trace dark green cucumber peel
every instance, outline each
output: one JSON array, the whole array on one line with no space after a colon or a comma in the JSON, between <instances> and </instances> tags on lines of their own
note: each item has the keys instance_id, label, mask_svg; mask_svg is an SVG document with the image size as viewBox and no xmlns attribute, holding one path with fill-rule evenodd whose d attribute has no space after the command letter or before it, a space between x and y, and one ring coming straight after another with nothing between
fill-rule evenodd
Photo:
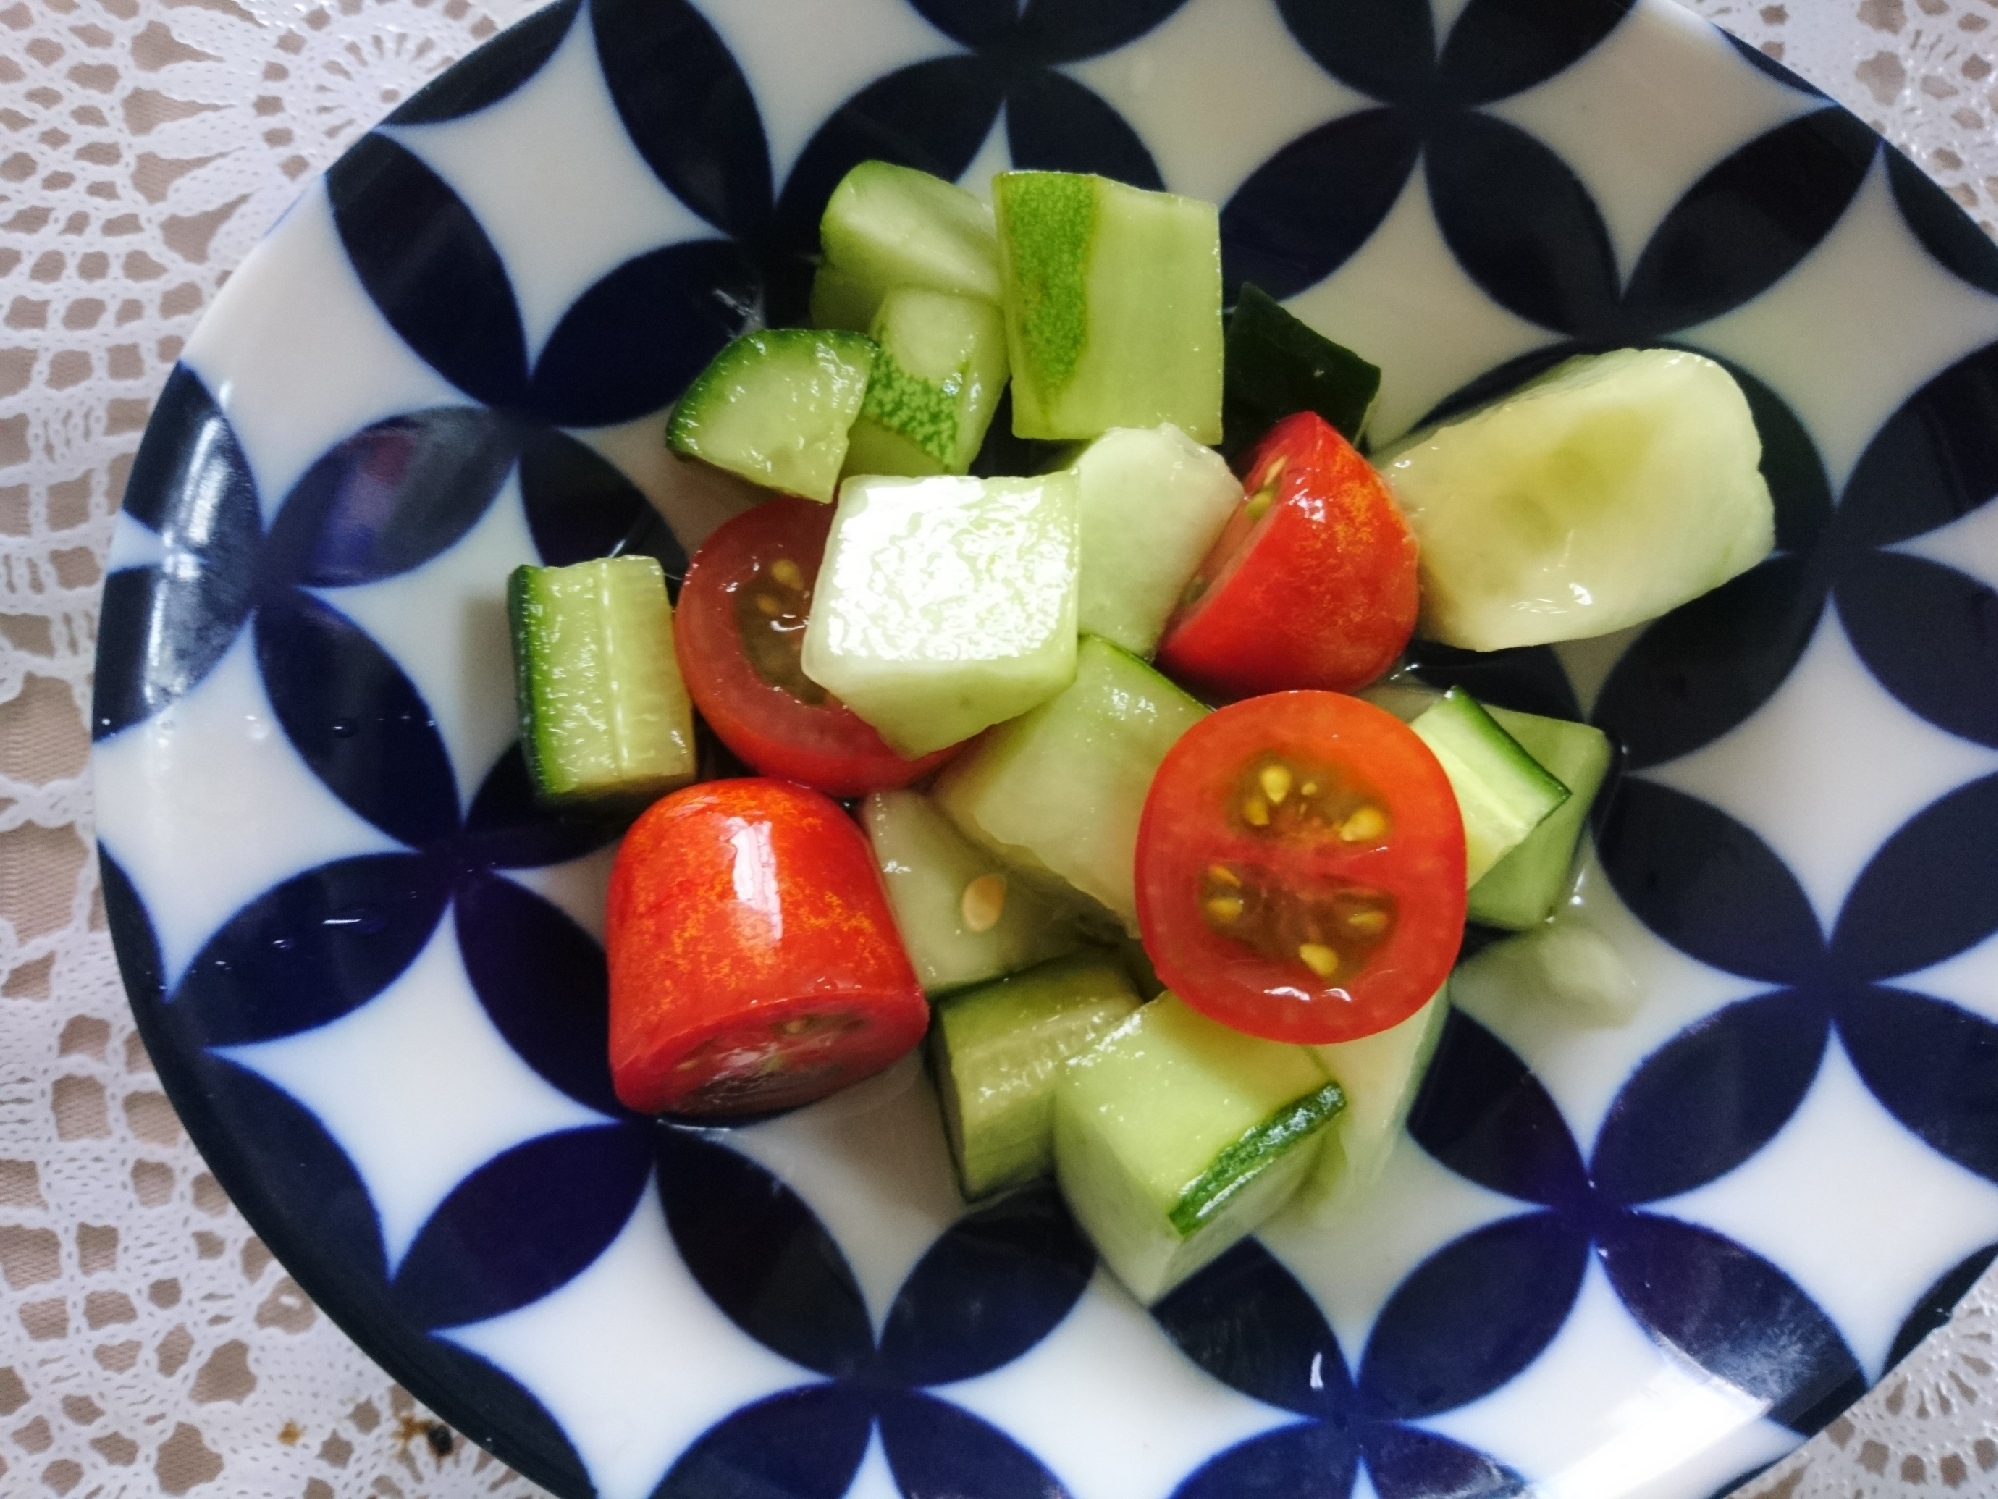
<instances>
[{"instance_id":1,"label":"dark green cucumber peel","mask_svg":"<svg viewBox=\"0 0 1998 1499\"><path fill-rule=\"evenodd\" d=\"M1167 1217L1182 1239L1189 1238L1222 1210L1224 1206L1302 1139L1326 1125L1345 1106L1344 1092L1335 1081L1286 1105L1218 1153L1202 1175L1183 1190Z\"/></svg>"},{"instance_id":2,"label":"dark green cucumber peel","mask_svg":"<svg viewBox=\"0 0 1998 1499\"><path fill-rule=\"evenodd\" d=\"M1381 369L1312 329L1257 286L1245 283L1228 321L1225 350L1222 452L1231 458L1255 442L1278 420L1304 410L1315 411L1350 441L1357 441L1380 384Z\"/></svg>"}]
</instances>

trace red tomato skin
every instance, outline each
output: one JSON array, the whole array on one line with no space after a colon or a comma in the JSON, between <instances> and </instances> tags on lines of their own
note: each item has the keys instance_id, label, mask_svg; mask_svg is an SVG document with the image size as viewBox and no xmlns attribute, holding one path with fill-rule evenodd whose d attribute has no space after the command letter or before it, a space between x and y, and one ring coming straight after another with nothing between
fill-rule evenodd
<instances>
[{"instance_id":1,"label":"red tomato skin","mask_svg":"<svg viewBox=\"0 0 1998 1499\"><path fill-rule=\"evenodd\" d=\"M759 675L744 652L735 618L735 591L761 567L787 555L815 580L833 520L833 506L777 495L719 526L696 552L688 568L675 613L675 652L690 696L705 721L736 756L765 775L796 782L843 798L907 786L935 770L956 752L955 745L911 761L895 753L874 730L842 703L809 704Z\"/></svg>"},{"instance_id":2,"label":"red tomato skin","mask_svg":"<svg viewBox=\"0 0 1998 1499\"><path fill-rule=\"evenodd\" d=\"M921 1041L930 1018L925 997L897 933L878 871L863 833L835 802L811 789L759 777L696 784L656 802L628 831L614 863L607 900L606 941L609 975L609 1055L617 1096L634 1111L708 1114L757 1113L809 1102L885 1068ZM718 1055L761 1045L786 1058L786 1068L750 1079L742 1089L712 1088ZM784 1036L787 1023L808 1034Z\"/></svg>"},{"instance_id":3,"label":"red tomato skin","mask_svg":"<svg viewBox=\"0 0 1998 1499\"><path fill-rule=\"evenodd\" d=\"M1461 945L1467 901L1463 824L1448 778L1426 745L1396 717L1360 699L1321 691L1295 691L1248 699L1216 710L1183 735L1161 763L1142 813L1137 844L1137 908L1143 942L1161 982L1195 1008L1230 1027L1268 1039L1303 1044L1332 1044L1383 1031L1411 1015L1444 984ZM1211 929L1200 913L1198 881L1207 864L1225 859L1305 877L1338 875L1390 891L1397 897L1397 926L1349 985L1319 980L1299 964L1282 964ZM1353 850L1326 843L1300 846L1247 835L1228 826L1227 808L1243 765L1270 751L1289 757L1354 765L1379 794L1394 828L1387 848Z\"/></svg>"},{"instance_id":4,"label":"red tomato skin","mask_svg":"<svg viewBox=\"0 0 1998 1499\"><path fill-rule=\"evenodd\" d=\"M1271 429L1245 466L1245 492L1255 495L1280 459L1274 499L1259 521L1239 509L1195 574L1208 586L1170 619L1156 658L1161 668L1182 682L1215 698L1237 698L1303 687L1347 693L1380 677L1404 650L1416 624L1418 605L1417 543L1383 479L1341 435L1314 412L1287 417Z\"/></svg>"}]
</instances>

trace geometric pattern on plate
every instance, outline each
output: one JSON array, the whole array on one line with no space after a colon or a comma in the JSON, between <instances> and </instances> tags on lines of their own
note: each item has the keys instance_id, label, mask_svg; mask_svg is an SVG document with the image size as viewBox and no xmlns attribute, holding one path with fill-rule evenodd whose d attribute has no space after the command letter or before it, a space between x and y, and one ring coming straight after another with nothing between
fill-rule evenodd
<instances>
[{"instance_id":1,"label":"geometric pattern on plate","mask_svg":"<svg viewBox=\"0 0 1998 1499\"><path fill-rule=\"evenodd\" d=\"M440 586L467 588L451 555L487 522L551 566L633 547L685 564L631 480L570 430L637 429L748 321L801 310L820 203L852 162L882 153L953 178L991 159L1175 185L1192 133L1150 139L1085 80L1140 77L1148 39L1181 0L1094 0L1060 7L915 0L916 30L875 15L880 67L772 157L758 102L783 96L746 29L799 21L738 6L719 29L685 0L562 0L447 73L348 153L245 271L168 386L129 485L121 567L107 580L95 721L108 808L177 783L146 737L182 706L195 729L205 682L265 706L287 774L245 784L260 819L341 804L366 846L289 850L253 890L218 882L189 904L170 887L202 872L148 847L120 866L118 816L107 817L104 899L151 1055L217 1173L308 1291L446 1416L558 1491L685 1496L751 1492L836 1499L863 1470L913 1496L1065 1493L1043 1453L949 1394L984 1389L1110 1287L1049 1189L896 1229L877 1250L788 1145L781 1174L751 1158L814 1127L802 1114L757 1141L632 1118L608 1088L599 943L524 880L602 849L611 829L534 806L518 749L498 754L492 706L456 706L419 637L346 600L436 565ZM1812 1140L1833 1036L1864 1126L1943 1168L1998 1182L1998 1024L1911 982L1998 934L1998 775L1877 799L1874 845L1834 879L1719 806L1645 776L1626 777L1595 813L1602 869L1632 921L1726 982L1640 1054L1595 1053L1600 1122L1585 1150L1544 1082L1479 1018L1453 1015L1409 1127L1416 1147L1470 1190L1478 1210L1401 1251L1344 1347L1301 1274L1250 1240L1169 1297L1153 1320L1194 1370L1278 1415L1172 1477L1186 1495L1378 1492L1384 1499L1517 1492L1561 1442L1488 1452L1440 1433L1499 1407L1562 1421L1550 1370L1610 1311L1795 1434L1816 1429L1861 1388L1888 1325L1900 1348L1985 1248L1983 1222L1948 1224L1863 1312L1771 1235L1667 1210ZM1599 162L1564 160L1546 109L1602 45L1700 48L1704 76L1727 77L1712 39L1624 0L1389 0L1361 9L1279 0L1275 25L1242 29L1328 80L1326 116L1271 146L1221 204L1225 271L1315 309L1348 265L1432 278L1486 352L1427 363L1429 390L1386 348L1387 378L1450 410L1579 350L1679 340L1773 316L1855 220L1925 287L1893 327L1895 353L1854 385L1838 366L1744 377L1779 515L1776 556L1635 635L1589 713L1643 772L1695 754L1816 680L1794 670L1834 604L1850 661L1906 712L1895 732L1998 750L1993 589L1920 547L1998 494L1998 353L1984 314L1994 278L1945 198L1855 121L1746 54L1760 106L1627 202ZM397 1188L313 1066L421 972L448 952L466 1022L532 1074L475 1149L433 1153L427 1177ZM744 1373L699 1432L629 1444L594 1420L557 1297L590 1303L643 1257L713 1312L700 1336ZM624 244L528 253L532 195L472 169L483 111L532 94L555 57L562 91L590 94L598 133L614 119L668 214ZM1476 659L1427 651L1425 670L1527 711L1577 711L1551 650ZM254 330L331 306L354 333L325 365ZM668 1391L678 1349L620 1344L637 1389ZM230 754L224 725L175 752ZM1905 1283L1950 1264L1909 1308ZM956 50L912 54L920 26Z\"/></svg>"}]
</instances>

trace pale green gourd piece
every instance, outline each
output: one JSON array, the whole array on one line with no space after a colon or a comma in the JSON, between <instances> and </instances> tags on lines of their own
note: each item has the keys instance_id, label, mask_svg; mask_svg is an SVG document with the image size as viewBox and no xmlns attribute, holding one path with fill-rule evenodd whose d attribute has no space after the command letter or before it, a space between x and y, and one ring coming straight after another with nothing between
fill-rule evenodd
<instances>
[{"instance_id":1,"label":"pale green gourd piece","mask_svg":"<svg viewBox=\"0 0 1998 1499\"><path fill-rule=\"evenodd\" d=\"M1491 650L1603 635L1652 619L1717 587L1765 558L1774 546L1774 506L1760 469L1761 443L1747 400L1726 368L1697 354L1675 349L1624 350L1572 359L1489 406L1406 439L1377 460L1420 543L1422 611L1417 633L1464 649Z\"/></svg>"},{"instance_id":2,"label":"pale green gourd piece","mask_svg":"<svg viewBox=\"0 0 1998 1499\"><path fill-rule=\"evenodd\" d=\"M1075 675L1078 523L1074 480L1064 472L1028 478L854 476L843 483L800 654L802 670L875 728L902 755L913 757L952 745L995 723L1018 716L1061 691Z\"/></svg>"}]
</instances>

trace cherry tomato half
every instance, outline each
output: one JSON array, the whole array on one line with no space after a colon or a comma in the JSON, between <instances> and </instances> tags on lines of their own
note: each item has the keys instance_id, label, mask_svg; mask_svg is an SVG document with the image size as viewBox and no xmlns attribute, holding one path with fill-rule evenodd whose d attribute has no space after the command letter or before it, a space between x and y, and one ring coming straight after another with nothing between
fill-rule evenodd
<instances>
[{"instance_id":1,"label":"cherry tomato half","mask_svg":"<svg viewBox=\"0 0 1998 1499\"><path fill-rule=\"evenodd\" d=\"M879 873L863 833L835 802L816 792L780 781L744 777L688 787L653 804L628 831L612 869L607 906L611 1070L618 1097L633 1110L704 1115L756 1114L816 1100L884 1068L918 1044L929 1022L928 1005L893 922Z\"/></svg>"},{"instance_id":2,"label":"cherry tomato half","mask_svg":"<svg viewBox=\"0 0 1998 1499\"><path fill-rule=\"evenodd\" d=\"M1280 421L1254 450L1244 471L1246 498L1197 570L1161 641L1157 662L1169 675L1214 696L1235 697L1299 688L1351 691L1383 675L1408 643L1418 612L1417 543L1383 479L1340 434L1315 413L1305 412Z\"/></svg>"},{"instance_id":3,"label":"cherry tomato half","mask_svg":"<svg viewBox=\"0 0 1998 1499\"><path fill-rule=\"evenodd\" d=\"M687 571L675 615L676 652L687 688L701 715L730 750L757 770L844 797L907 786L939 766L955 752L954 746L911 761L893 752L874 729L802 673L800 653L814 586L831 526L833 507L789 496L765 501L719 527L697 551Z\"/></svg>"},{"instance_id":4,"label":"cherry tomato half","mask_svg":"<svg viewBox=\"0 0 1998 1499\"><path fill-rule=\"evenodd\" d=\"M1466 908L1465 847L1461 816L1446 774L1423 742L1402 721L1362 700L1328 692L1297 690L1250 699L1220 709L1191 728L1168 753L1152 784L1141 818L1136 854L1137 908L1144 944L1163 982L1195 1008L1239 1030L1271 1039L1316 1045L1353 1039L1396 1025L1427 1001L1446 979L1461 943Z\"/></svg>"}]
</instances>

